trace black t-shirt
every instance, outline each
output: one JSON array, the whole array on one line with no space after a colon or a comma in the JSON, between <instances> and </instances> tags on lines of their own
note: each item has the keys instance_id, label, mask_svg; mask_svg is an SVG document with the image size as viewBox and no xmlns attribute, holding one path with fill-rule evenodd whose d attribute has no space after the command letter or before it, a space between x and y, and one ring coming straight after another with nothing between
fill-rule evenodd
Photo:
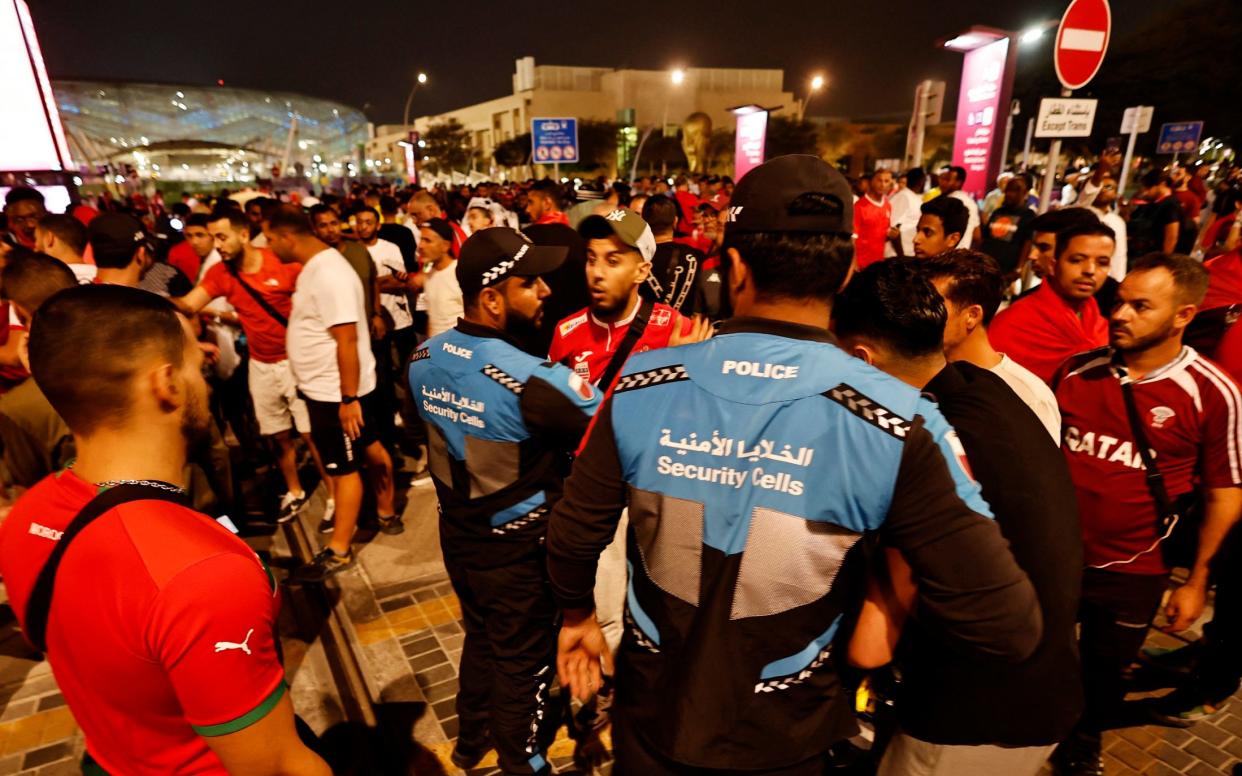
<instances>
[{"instance_id":1,"label":"black t-shirt","mask_svg":"<svg viewBox=\"0 0 1242 776\"><path fill-rule=\"evenodd\" d=\"M696 250L685 245L673 242L658 244L652 260L651 273L646 284L640 287L640 295L652 301L666 304L684 315L703 314L707 306L703 297L704 257Z\"/></svg>"},{"instance_id":2,"label":"black t-shirt","mask_svg":"<svg viewBox=\"0 0 1242 776\"><path fill-rule=\"evenodd\" d=\"M1131 262L1151 252L1162 251L1165 227L1171 223L1181 222L1181 208L1176 198L1171 195L1158 201L1141 203L1132 212L1127 226L1128 242L1128 254Z\"/></svg>"},{"instance_id":3,"label":"black t-shirt","mask_svg":"<svg viewBox=\"0 0 1242 776\"><path fill-rule=\"evenodd\" d=\"M417 258L417 243L411 230L404 225L392 223L385 223L380 226L378 232L378 238L394 243L399 249L401 253L406 272L414 273L420 270Z\"/></svg>"},{"instance_id":4,"label":"black t-shirt","mask_svg":"<svg viewBox=\"0 0 1242 776\"><path fill-rule=\"evenodd\" d=\"M1023 206L1012 208L1003 205L994 211L982 231L983 238L980 250L996 260L1004 272L1014 272L1022 259L1021 248L1030 236L1030 223L1036 216L1029 207Z\"/></svg>"},{"instance_id":5,"label":"black t-shirt","mask_svg":"<svg viewBox=\"0 0 1242 776\"><path fill-rule=\"evenodd\" d=\"M1081 714L1083 697L1075 631L1083 559L1076 496L1064 457L1034 413L997 375L973 365L960 362L946 366L923 390L935 398L943 415L957 431L975 477L1019 566L1027 573L1035 589L1045 621L1041 644L1030 658L1017 664L963 657L918 625L917 615L907 625L898 649L904 683L897 704L902 729L919 740L948 745L997 744L1011 746L1037 746L1061 742Z\"/></svg>"}]
</instances>

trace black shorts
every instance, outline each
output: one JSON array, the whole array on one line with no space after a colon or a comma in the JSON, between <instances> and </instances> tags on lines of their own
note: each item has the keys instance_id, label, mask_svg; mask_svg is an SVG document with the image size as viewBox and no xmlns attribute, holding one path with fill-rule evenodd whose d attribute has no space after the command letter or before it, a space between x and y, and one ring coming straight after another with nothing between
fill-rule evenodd
<instances>
[{"instance_id":1,"label":"black shorts","mask_svg":"<svg viewBox=\"0 0 1242 776\"><path fill-rule=\"evenodd\" d=\"M307 406L311 427L311 438L317 449L327 472L331 476L340 476L360 471L364 464L365 449L378 439L376 434L379 421L377 391L373 391L359 399L363 417L363 425L359 438L351 440L346 435L340 421L339 412L340 404L336 402L324 402L304 397Z\"/></svg>"}]
</instances>

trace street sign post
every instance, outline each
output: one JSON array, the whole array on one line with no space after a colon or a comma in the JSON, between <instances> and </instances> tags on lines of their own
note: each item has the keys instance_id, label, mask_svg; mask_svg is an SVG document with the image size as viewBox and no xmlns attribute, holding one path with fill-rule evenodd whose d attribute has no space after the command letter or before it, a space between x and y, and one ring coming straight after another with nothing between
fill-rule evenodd
<instances>
[{"instance_id":1,"label":"street sign post","mask_svg":"<svg viewBox=\"0 0 1242 776\"><path fill-rule=\"evenodd\" d=\"M1121 132L1130 135L1119 179L1117 193L1118 197L1124 196L1125 189L1138 134L1145 133L1150 130L1154 108L1150 106L1134 106L1126 109L1121 128Z\"/></svg>"},{"instance_id":2,"label":"street sign post","mask_svg":"<svg viewBox=\"0 0 1242 776\"><path fill-rule=\"evenodd\" d=\"M1073 90L1083 87L1093 79L1103 61L1111 35L1111 11L1108 0L1072 0L1062 17L1058 27L1054 50L1054 68L1063 88L1061 97L1070 97ZM1061 140L1057 137L1051 143L1039 209L1040 213L1046 212L1049 206L1061 149Z\"/></svg>"},{"instance_id":3,"label":"street sign post","mask_svg":"<svg viewBox=\"0 0 1242 776\"><path fill-rule=\"evenodd\" d=\"M555 176L559 182L559 163L571 164L579 162L579 154L577 118L559 118L532 118L532 161L537 164L553 164Z\"/></svg>"},{"instance_id":4,"label":"street sign post","mask_svg":"<svg viewBox=\"0 0 1242 776\"><path fill-rule=\"evenodd\" d=\"M1090 137L1098 103L1097 99L1065 98L1045 98L1041 100L1035 128L1035 137L1061 138Z\"/></svg>"},{"instance_id":5,"label":"street sign post","mask_svg":"<svg viewBox=\"0 0 1242 776\"><path fill-rule=\"evenodd\" d=\"M1080 89L1092 80L1103 61L1111 33L1111 11L1108 0L1073 0L1065 12L1058 29L1054 53L1054 64L1058 78L1066 90Z\"/></svg>"},{"instance_id":6,"label":"street sign post","mask_svg":"<svg viewBox=\"0 0 1242 776\"><path fill-rule=\"evenodd\" d=\"M1172 154L1176 158L1178 154L1194 151L1198 147L1203 127L1203 121L1189 122L1167 123L1162 125L1157 143L1157 154Z\"/></svg>"}]
</instances>

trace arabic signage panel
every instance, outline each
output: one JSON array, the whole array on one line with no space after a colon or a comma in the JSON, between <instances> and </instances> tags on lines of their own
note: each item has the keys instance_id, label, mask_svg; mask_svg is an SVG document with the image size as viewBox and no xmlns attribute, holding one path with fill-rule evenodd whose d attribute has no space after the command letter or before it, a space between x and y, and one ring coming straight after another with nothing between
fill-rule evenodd
<instances>
[{"instance_id":1,"label":"arabic signage panel","mask_svg":"<svg viewBox=\"0 0 1242 776\"><path fill-rule=\"evenodd\" d=\"M963 191L980 199L992 185L994 174L991 169L998 166L1005 150L1000 147L1007 115L1001 107L1003 100L1007 100L1013 71L1007 66L1011 40L1004 38L972 50L965 54L958 105L954 140L953 163L962 167L968 172Z\"/></svg>"},{"instance_id":2,"label":"arabic signage panel","mask_svg":"<svg viewBox=\"0 0 1242 776\"><path fill-rule=\"evenodd\" d=\"M532 118L532 160L538 164L575 163L579 161L577 118Z\"/></svg>"},{"instance_id":3,"label":"arabic signage panel","mask_svg":"<svg viewBox=\"0 0 1242 776\"><path fill-rule=\"evenodd\" d=\"M1121 134L1129 134L1133 133L1140 134L1145 133L1150 130L1154 110L1153 106L1138 106L1125 109L1121 129Z\"/></svg>"},{"instance_id":4,"label":"arabic signage panel","mask_svg":"<svg viewBox=\"0 0 1242 776\"><path fill-rule=\"evenodd\" d=\"M1097 99L1055 98L1046 98L1041 101L1035 128L1035 136L1041 138L1069 138L1090 136L1098 103Z\"/></svg>"},{"instance_id":5,"label":"arabic signage panel","mask_svg":"<svg viewBox=\"0 0 1242 776\"><path fill-rule=\"evenodd\" d=\"M753 168L763 163L765 155L766 133L768 114L767 110L757 109L750 112L737 112L735 148L735 180L739 180Z\"/></svg>"},{"instance_id":6,"label":"arabic signage panel","mask_svg":"<svg viewBox=\"0 0 1242 776\"><path fill-rule=\"evenodd\" d=\"M1157 154L1173 154L1188 153L1197 149L1203 129L1203 121L1191 122L1167 123L1162 125L1157 143Z\"/></svg>"}]
</instances>

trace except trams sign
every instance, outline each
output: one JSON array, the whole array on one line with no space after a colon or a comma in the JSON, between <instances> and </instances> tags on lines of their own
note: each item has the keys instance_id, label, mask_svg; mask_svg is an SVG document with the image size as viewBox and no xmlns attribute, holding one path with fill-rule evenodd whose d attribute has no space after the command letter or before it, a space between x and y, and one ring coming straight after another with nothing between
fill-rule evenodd
<instances>
[{"instance_id":1,"label":"except trams sign","mask_svg":"<svg viewBox=\"0 0 1242 776\"><path fill-rule=\"evenodd\" d=\"M1046 98L1041 101L1035 128L1035 137L1065 138L1070 137L1088 137L1091 133L1098 101L1094 99L1056 98Z\"/></svg>"}]
</instances>

